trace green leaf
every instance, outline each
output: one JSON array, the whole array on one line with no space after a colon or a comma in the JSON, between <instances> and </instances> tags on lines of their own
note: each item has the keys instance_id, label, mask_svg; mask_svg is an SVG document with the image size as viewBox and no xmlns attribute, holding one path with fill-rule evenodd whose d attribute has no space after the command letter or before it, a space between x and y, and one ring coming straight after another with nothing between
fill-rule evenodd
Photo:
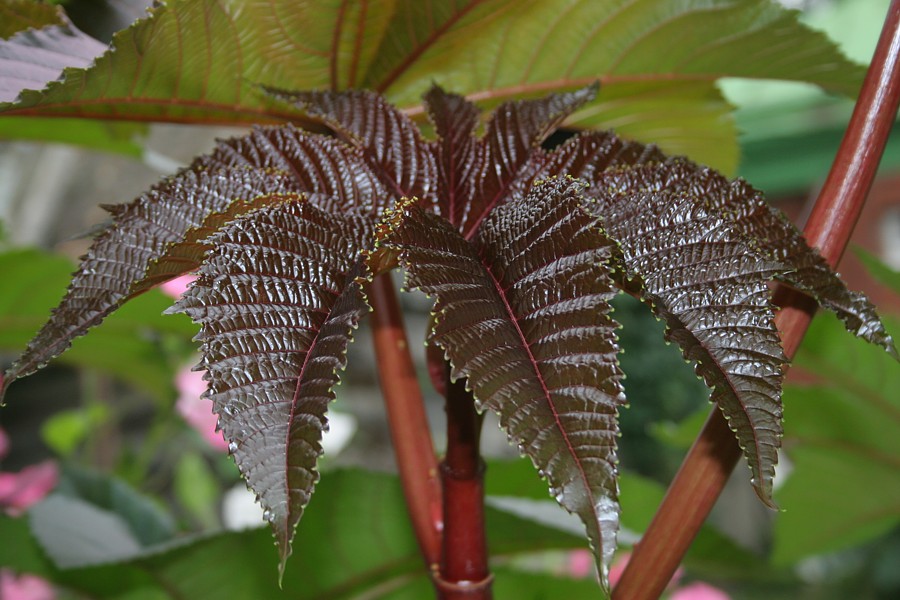
<instances>
[{"instance_id":1,"label":"green leaf","mask_svg":"<svg viewBox=\"0 0 900 600\"><path fill-rule=\"evenodd\" d=\"M784 393L788 416L785 425L784 450L794 466L777 498L786 511L776 520L774 559L781 564L793 562L805 556L838 550L866 541L897 526L900 520L897 500L900 496L900 398L896 392L900 387L900 370L890 357L877 349L856 341L845 341L839 324L831 317L821 316L815 319L796 358L797 365L814 376L818 383L807 387L789 386ZM896 320L888 322L896 332L900 324Z\"/></svg>"},{"instance_id":2,"label":"green leaf","mask_svg":"<svg viewBox=\"0 0 900 600\"><path fill-rule=\"evenodd\" d=\"M174 394L171 381L174 376L174 368L160 346L160 336L175 336L186 341L197 331L186 319L165 317L161 314L172 302L159 292L153 291L136 300L124 310L112 317L89 338L82 339L61 359L69 364L103 370L161 398L171 398ZM72 267L68 260L31 250L18 250L0 254L0 269L7 279L0 293L0 348L6 351L20 350L47 319L51 309L61 296L70 277Z\"/></svg>"},{"instance_id":3,"label":"green leaf","mask_svg":"<svg viewBox=\"0 0 900 600\"><path fill-rule=\"evenodd\" d=\"M8 40L0 40L0 64L2 68L0 82L0 103L6 104L15 102L21 90L40 89L59 78L65 68L84 68L90 66L95 57L105 51L106 45L85 34L69 23L59 25L50 25L17 33Z\"/></svg>"},{"instance_id":4,"label":"green leaf","mask_svg":"<svg viewBox=\"0 0 900 600\"><path fill-rule=\"evenodd\" d=\"M62 25L68 22L61 8L57 5L29 0L5 0L0 6L0 39L10 38L14 34L30 28L39 28L49 25Z\"/></svg>"},{"instance_id":5,"label":"green leaf","mask_svg":"<svg viewBox=\"0 0 900 600\"><path fill-rule=\"evenodd\" d=\"M469 0L459 3L436 0L372 0L363 4L331 1L298 5L290 0L278 0L246 10L239 0L174 0L151 9L151 16L115 36L112 49L87 70L68 70L64 82L51 84L44 92L28 92L19 103L3 107L7 114L236 124L302 119L299 112L257 92L254 83L285 89L375 89L399 106L417 110L421 96L433 82L472 98L495 103L518 96L570 90L599 80L603 88L596 101L569 120L576 127L614 128L627 137L660 143L664 149L733 172L737 162L736 130L727 115L731 110L714 86L720 76L809 81L835 93L855 94L863 77L862 69L846 60L824 36L801 25L794 14L767 0L685 0L678 2L655 0L636 3L553 0L523 3L516 0Z\"/></svg>"},{"instance_id":6,"label":"green leaf","mask_svg":"<svg viewBox=\"0 0 900 600\"><path fill-rule=\"evenodd\" d=\"M218 517L218 507L221 496L221 490L209 466L199 453L189 452L182 455L175 466L173 488L179 502L196 523L200 524L204 530L213 530L220 527L220 521Z\"/></svg>"},{"instance_id":7,"label":"green leaf","mask_svg":"<svg viewBox=\"0 0 900 600\"><path fill-rule=\"evenodd\" d=\"M327 425L326 410L346 361L345 353L359 320L369 309L356 279L362 272L360 256L372 233L369 218L356 215L333 215L299 200L249 214L221 229L208 242L211 248L200 268L198 279L176 306L201 326L201 367L206 370L210 397L232 456L251 489L255 491L277 538L283 569L290 552L292 535L319 478L315 464L322 453L321 438Z\"/></svg>"},{"instance_id":8,"label":"green leaf","mask_svg":"<svg viewBox=\"0 0 900 600\"><path fill-rule=\"evenodd\" d=\"M198 600L238 600L248 598L350 599L369 594L380 598L406 586L432 593L410 525L399 482L395 476L352 470L325 472L315 498L308 508L294 543L297 556L286 571L280 590L274 576L271 535L265 528L188 537L176 543L148 547L129 559L60 571L48 563L25 529L22 521L0 516L0 535L17 545L0 544L0 564L51 577L55 585L95 598L147 597L152 598L190 598ZM493 551L506 556L546 549L574 548L584 544L581 539L487 507L488 534ZM596 583L589 581L591 588L596 594Z\"/></svg>"},{"instance_id":9,"label":"green leaf","mask_svg":"<svg viewBox=\"0 0 900 600\"><path fill-rule=\"evenodd\" d=\"M402 205L381 227L379 245L397 253L408 272L407 285L437 297L433 339L448 354L454 378L467 377L479 409L496 411L510 438L534 462L560 504L583 520L602 574L612 558L618 521L617 490L615 480L615 445L617 408L624 401L616 359L615 324L607 315L608 301L614 294L606 265L613 250L592 219L579 208L577 199L583 185L570 180L555 179L536 187L530 196L494 209L470 244L449 223L410 204Z\"/></svg>"},{"instance_id":10,"label":"green leaf","mask_svg":"<svg viewBox=\"0 0 900 600\"><path fill-rule=\"evenodd\" d=\"M900 271L893 269L880 260L878 257L861 247L853 247L853 251L864 265L869 274L883 285L887 286L900 296Z\"/></svg>"},{"instance_id":11,"label":"green leaf","mask_svg":"<svg viewBox=\"0 0 900 600\"><path fill-rule=\"evenodd\" d=\"M55 489L55 494L87 503L95 508L115 515L123 521L129 530L131 536L142 546L148 546L169 540L175 534L175 525L172 517L148 497L141 494L124 482L108 475L69 465L64 470L60 481Z\"/></svg>"},{"instance_id":12,"label":"green leaf","mask_svg":"<svg viewBox=\"0 0 900 600\"><path fill-rule=\"evenodd\" d=\"M89 434L109 419L109 411L105 404L95 403L80 409L68 410L56 412L45 421L41 428L41 436L45 443L62 457L69 457L81 442L85 440Z\"/></svg>"}]
</instances>

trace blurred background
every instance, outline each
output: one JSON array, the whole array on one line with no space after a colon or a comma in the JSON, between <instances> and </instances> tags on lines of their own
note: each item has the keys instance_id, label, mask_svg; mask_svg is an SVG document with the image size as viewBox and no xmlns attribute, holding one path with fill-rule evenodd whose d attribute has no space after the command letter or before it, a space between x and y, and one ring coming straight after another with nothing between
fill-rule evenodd
<instances>
[{"instance_id":1,"label":"blurred background","mask_svg":"<svg viewBox=\"0 0 900 600\"><path fill-rule=\"evenodd\" d=\"M0 415L0 471L9 476L0 486L8 514L24 511L32 501L13 494L34 484L35 499L63 480L68 486L102 472L138 491L169 515L175 531L210 531L259 524L262 518L217 435L207 402L199 399L204 384L189 369L196 361L191 338L195 330L184 316L159 316L177 290L144 295L44 371L13 384ZM900 598L900 494L900 455L868 456L858 465L811 459L815 476L776 498L788 512L774 514L759 503L748 484L748 470L739 467L715 511L710 524L737 558L700 556L685 567L684 583L703 580L730 598ZM88 249L91 231L108 217L99 205L127 202L213 145L215 139L241 134L237 129L163 125L150 125L138 156L106 153L67 146L3 140L0 120L0 263L5 280L0 293L0 366L7 367L61 296L78 257ZM629 407L621 416L620 467L630 479L623 484L623 511L634 510L637 524L655 509L654 500L673 475L709 409L708 393L676 350L662 341L662 325L629 296L616 300ZM721 89L736 108L743 153L739 172L801 226L833 159L853 104L845 98L827 97L811 85L724 80ZM900 317L900 293L890 284L900 266L900 136L893 135L865 211L839 271L852 289L866 291L885 316ZM332 430L323 470L360 466L382 472L395 470L366 326L358 332L332 414ZM866 64L872 54L888 0L808 0L782 3L804 11L803 21L828 33L851 58ZM813 353L791 372L792 387L785 395L787 427L792 424L792 396L802 407L811 386L840 387L820 374L833 361L845 365L860 361L861 346L826 322L807 345L835 343L847 356L825 357ZM65 7L77 26L103 42L144 12L146 1L72 0ZM827 521L845 505L856 525L850 534L829 537L818 547L795 506L822 506L806 518ZM405 294L408 333L420 364L430 302L417 294ZM577 554L568 551L522 559L521 568L585 575ZM879 373L873 392L889 404L893 428L872 436L900 433L897 375ZM495 460L517 458L491 414L484 427L484 454ZM421 369L436 446L443 448L443 407ZM882 503L863 507L854 494L882 486ZM802 437L787 429L785 465L792 465L791 444L795 442L804 461ZM623 533L623 545L633 541L640 530ZM778 482L791 483L787 467Z\"/></svg>"}]
</instances>

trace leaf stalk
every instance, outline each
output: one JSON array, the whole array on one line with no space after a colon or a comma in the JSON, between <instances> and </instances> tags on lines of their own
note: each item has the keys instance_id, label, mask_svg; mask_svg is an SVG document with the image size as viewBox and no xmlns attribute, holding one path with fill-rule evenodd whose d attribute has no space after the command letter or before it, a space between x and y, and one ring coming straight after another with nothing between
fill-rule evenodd
<instances>
[{"instance_id":1,"label":"leaf stalk","mask_svg":"<svg viewBox=\"0 0 900 600\"><path fill-rule=\"evenodd\" d=\"M389 272L375 277L368 288L368 298L373 310L371 318L374 348L389 427L401 482L414 531L422 554L430 571L436 573L441 557L440 532L442 528L442 499L437 459L424 406L423 398L410 353L401 311Z\"/></svg>"},{"instance_id":2,"label":"leaf stalk","mask_svg":"<svg viewBox=\"0 0 900 600\"><path fill-rule=\"evenodd\" d=\"M436 582L441 600L472 599L491 599L491 577L488 567L488 554L485 533L484 498L484 484L485 464L481 458L479 442L482 418L476 411L472 393L466 389L464 379L450 382L448 370L446 409L447 415L447 452L440 466L444 502L444 528L440 572Z\"/></svg>"},{"instance_id":3,"label":"leaf stalk","mask_svg":"<svg viewBox=\"0 0 900 600\"><path fill-rule=\"evenodd\" d=\"M804 230L804 235L811 246L816 247L832 269L839 262L861 212L873 180L900 102L900 0L892 0L879 41L849 124L831 169ZM741 451L721 412L715 406L699 436L690 450L641 542L635 547L630 560L613 592L613 598L619 600L655 599L661 595L716 501L741 455ZM776 291L775 303L783 307L776 319L787 357L793 357L816 311L816 304L805 295L782 287Z\"/></svg>"}]
</instances>

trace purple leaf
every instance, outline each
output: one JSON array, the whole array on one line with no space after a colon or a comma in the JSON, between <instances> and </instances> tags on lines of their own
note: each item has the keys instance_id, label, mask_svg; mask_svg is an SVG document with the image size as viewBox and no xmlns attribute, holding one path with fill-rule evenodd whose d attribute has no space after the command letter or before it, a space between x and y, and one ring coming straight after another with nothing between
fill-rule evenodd
<instances>
[{"instance_id":1,"label":"purple leaf","mask_svg":"<svg viewBox=\"0 0 900 600\"><path fill-rule=\"evenodd\" d=\"M211 247L195 283L175 307L201 325L202 363L209 385L207 396L211 398L231 454L248 485L256 492L276 536L283 571L294 532L319 476L315 466L321 451L322 434L327 426L325 413L345 362L345 352L360 317L368 311L357 277L362 273L360 254L372 235L369 220L361 215L331 215L300 199L277 206L260 209L225 226L208 241Z\"/></svg>"},{"instance_id":2,"label":"purple leaf","mask_svg":"<svg viewBox=\"0 0 900 600\"><path fill-rule=\"evenodd\" d=\"M470 243L448 223L416 206L405 205L393 213L380 230L381 247L398 254L409 274L407 285L436 297L433 340L447 352L454 378L467 377L479 409L496 411L510 438L534 463L561 505L583 520L603 573L611 560L618 523L615 455L618 407L625 402L617 359L616 324L609 316L608 300L616 293L607 266L615 249L588 214L578 207L582 184L569 179L554 179L536 187L528 197L502 206L491 214Z\"/></svg>"}]
</instances>

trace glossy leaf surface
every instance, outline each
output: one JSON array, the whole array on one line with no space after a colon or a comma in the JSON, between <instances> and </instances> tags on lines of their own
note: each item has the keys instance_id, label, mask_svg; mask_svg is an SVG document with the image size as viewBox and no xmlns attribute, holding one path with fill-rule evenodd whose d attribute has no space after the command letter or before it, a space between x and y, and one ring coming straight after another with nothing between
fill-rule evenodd
<instances>
[{"instance_id":1,"label":"glossy leaf surface","mask_svg":"<svg viewBox=\"0 0 900 600\"><path fill-rule=\"evenodd\" d=\"M528 198L506 204L493 212L470 244L446 222L410 204L397 210L382 227L379 244L399 253L401 262L409 273L407 285L436 297L433 339L448 354L454 378L467 377L480 409L496 411L511 440L530 458L551 486L551 493L566 509L580 516L605 570L612 558L618 521L615 445L617 409L624 400L616 358L615 323L606 314L613 289L606 265L614 249L577 202L582 184L559 178L537 186Z\"/></svg>"},{"instance_id":2,"label":"glossy leaf surface","mask_svg":"<svg viewBox=\"0 0 900 600\"><path fill-rule=\"evenodd\" d=\"M724 217L708 211L694 198L664 189L645 193L605 185L601 176L595 213L602 216L607 233L620 244L624 255L626 288L632 288L667 325L666 338L677 343L712 390L712 401L717 403L736 433L753 475L753 484L760 498L771 505L771 488L780 440L782 365L786 362L774 321L767 282L781 269L779 264L754 251Z\"/></svg>"},{"instance_id":3,"label":"glossy leaf surface","mask_svg":"<svg viewBox=\"0 0 900 600\"><path fill-rule=\"evenodd\" d=\"M612 186L620 193L657 193L664 190L698 199L707 209L731 221L731 225L755 248L769 259L781 263L785 266L777 278L810 295L824 307L835 313L844 323L848 331L870 342L881 346L897 358L897 352L892 339L884 329L872 304L864 295L849 290L837 274L829 268L818 252L807 245L801 232L779 211L766 202L762 194L742 180L730 181L715 171L677 159L663 166L650 165L635 169L609 174L602 178L602 185Z\"/></svg>"},{"instance_id":4,"label":"glossy leaf surface","mask_svg":"<svg viewBox=\"0 0 900 600\"><path fill-rule=\"evenodd\" d=\"M128 298L172 276L201 266L201 277L180 307L204 327L201 338L215 408L240 470L260 497L275 530L282 560L317 479L316 464L327 405L354 326L367 309L357 280L366 275L361 257L375 274L402 263L410 273L409 284L437 297L433 342L443 348L457 377L467 377L480 408L498 412L510 437L543 473L559 503L582 519L602 570L611 558L618 518L615 460L618 406L623 402L615 329L607 304L615 285L644 300L666 323L669 337L697 367L742 445L759 495L768 503L781 432L782 349L774 328L768 284L775 277L817 289L803 274L812 253L785 223L750 188L680 160L668 159L659 149L602 132L583 133L548 151L539 145L569 115L588 106L596 90L590 88L502 105L480 133L481 113L463 97L433 87L425 99L438 139L427 141L406 116L373 93L274 92L304 109L305 119L335 135L308 134L291 125L259 127L244 136L220 142L213 152L127 206L115 208L112 225L96 240L60 307L8 375L6 383L43 363ZM824 301L850 297L837 277L828 275L830 288L818 295ZM874 313L858 312L867 332L881 327ZM586 190L565 174L586 180Z\"/></svg>"},{"instance_id":5,"label":"glossy leaf surface","mask_svg":"<svg viewBox=\"0 0 900 600\"><path fill-rule=\"evenodd\" d=\"M175 0L151 9L151 16L115 36L111 49L90 70L73 72L41 93L29 93L16 105L6 106L8 114L169 121L257 123L299 118L299 113L258 93L254 83L285 89L375 89L399 106L416 110L432 81L470 97L495 103L518 96L570 90L599 80L604 87L594 103L570 119L575 126L614 128L630 138L659 142L666 150L733 172L737 161L736 131L727 116L730 109L714 85L723 76L804 80L838 93L855 94L863 71L845 60L825 37L797 23L795 14L767 1L690 0L629 2L481 0L449 1L371 0L361 3L298 3L282 0L255 5L251 11L239 0ZM662 58L657 48L668 48Z\"/></svg>"},{"instance_id":6,"label":"glossy leaf surface","mask_svg":"<svg viewBox=\"0 0 900 600\"><path fill-rule=\"evenodd\" d=\"M176 306L201 325L202 363L209 385L208 394L238 468L259 499L277 538L282 568L290 552L290 540L317 481L316 461L322 453L321 436L327 425L325 413L345 360L345 352L360 317L368 311L357 277L361 274L360 252L370 240L369 221L361 216L329 215L299 197L291 202L257 211L222 228L208 242L211 247L200 270L198 278Z\"/></svg>"},{"instance_id":7,"label":"glossy leaf surface","mask_svg":"<svg viewBox=\"0 0 900 600\"><path fill-rule=\"evenodd\" d=\"M232 169L209 172L203 167L203 159L199 159L195 166L160 184L130 204L110 206L114 221L93 243L72 280L65 296L48 321L31 341L23 354L5 373L1 395L13 380L33 372L64 351L74 339L99 323L129 297L147 290L154 284L196 268L198 262L180 261L167 263L165 277L154 277L150 265L164 256L169 245L183 240L188 231L201 225L209 213L224 210L235 198L251 199L261 194L281 190L288 185L283 178L270 172Z\"/></svg>"}]
</instances>

